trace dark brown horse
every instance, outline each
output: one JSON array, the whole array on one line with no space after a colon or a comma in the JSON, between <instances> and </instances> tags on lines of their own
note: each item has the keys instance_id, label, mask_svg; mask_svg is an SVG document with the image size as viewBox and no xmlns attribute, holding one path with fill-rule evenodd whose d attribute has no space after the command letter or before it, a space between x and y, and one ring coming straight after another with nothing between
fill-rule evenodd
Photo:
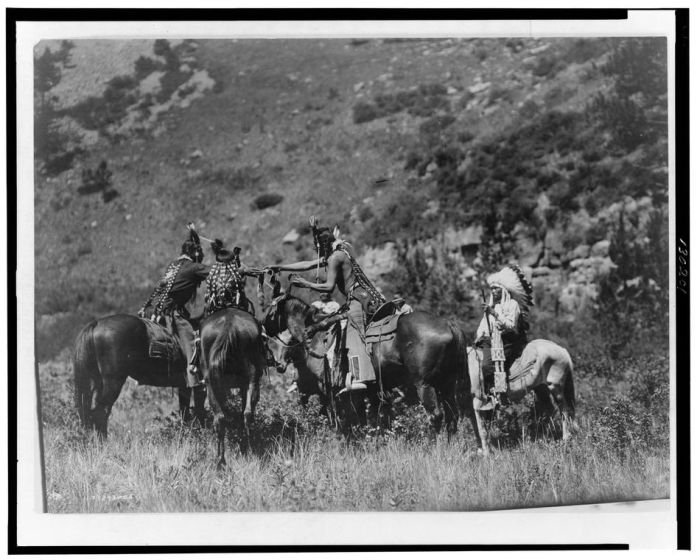
<instances>
[{"instance_id":1,"label":"dark brown horse","mask_svg":"<svg viewBox=\"0 0 700 560\"><path fill-rule=\"evenodd\" d=\"M101 436L106 437L109 414L127 378L131 377L140 384L164 387L174 387L178 389L180 413L187 418L191 392L185 384L185 360L178 351L170 358L153 358L149 354L150 337L144 320L132 315L118 314L92 321L81 330L76 341L74 360L75 403L82 423L85 427L96 429ZM203 387L194 390L195 414L198 418L203 419L206 392Z\"/></svg>"},{"instance_id":2,"label":"dark brown horse","mask_svg":"<svg viewBox=\"0 0 700 560\"><path fill-rule=\"evenodd\" d=\"M457 430L458 414L456 399L456 385L457 377L467 378L466 343L462 331L445 320L424 312L417 311L399 317L395 339L374 344L372 355L374 369L385 393L395 387L414 387L419 399L429 416L432 427L439 432L444 421L449 435ZM328 365L322 358L323 346L319 345L317 335L308 343L305 336L306 330L313 322L310 306L300 299L287 293L269 311L264 323L268 338L287 337L288 357L295 357L299 363L298 348L305 347L305 360L299 369L299 376L311 374L322 377ZM368 392L368 398L377 397L377 391ZM335 380L336 390L343 386Z\"/></svg>"},{"instance_id":3,"label":"dark brown horse","mask_svg":"<svg viewBox=\"0 0 700 560\"><path fill-rule=\"evenodd\" d=\"M242 423L244 430L243 450L247 449L256 406L259 398L260 379L266 367L264 348L259 324L251 314L243 310L230 308L216 312L203 320L201 328L202 362L204 376L208 386L209 401L214 413L214 427L217 437L217 448L218 466L225 465L225 440L226 426L232 423L235 415L231 392L232 388L239 388L241 397Z\"/></svg>"}]
</instances>

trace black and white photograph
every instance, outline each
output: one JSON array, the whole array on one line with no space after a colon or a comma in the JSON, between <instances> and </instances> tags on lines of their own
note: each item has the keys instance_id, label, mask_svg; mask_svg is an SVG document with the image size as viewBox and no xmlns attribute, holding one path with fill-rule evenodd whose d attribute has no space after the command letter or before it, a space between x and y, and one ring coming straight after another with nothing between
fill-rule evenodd
<instances>
[{"instance_id":1,"label":"black and white photograph","mask_svg":"<svg viewBox=\"0 0 700 560\"><path fill-rule=\"evenodd\" d=\"M184 520L170 536L108 533L88 544L324 544L576 542L676 548L675 388L678 381L675 334L676 256L689 250L675 235L675 178L674 13L658 11L597 31L596 22L350 21L27 23L18 43L19 126L18 211L19 398L20 431L37 434L20 442L19 481L33 487L21 509L74 532L95 518L144 527L157 519ZM533 524L561 510L561 535L541 526L534 532L493 521L494 511ZM228 518L240 520L237 531L208 540L197 526L226 526ZM615 539L603 512L631 516L631 527ZM600 539L565 522L571 510L602 534ZM446 513L477 521L461 538ZM295 514L312 514L313 534L293 529L303 522ZM415 519L438 525L435 533L416 534ZM266 541L254 519L280 530ZM501 533L474 533L479 526L501 526ZM50 537L66 545L64 528Z\"/></svg>"}]
</instances>

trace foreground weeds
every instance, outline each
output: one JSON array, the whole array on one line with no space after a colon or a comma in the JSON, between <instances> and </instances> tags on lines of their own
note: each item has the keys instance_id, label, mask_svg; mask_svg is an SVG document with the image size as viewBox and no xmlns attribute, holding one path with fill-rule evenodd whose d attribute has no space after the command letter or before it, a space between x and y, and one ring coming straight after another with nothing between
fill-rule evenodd
<instances>
[{"instance_id":1,"label":"foreground weeds","mask_svg":"<svg viewBox=\"0 0 700 560\"><path fill-rule=\"evenodd\" d=\"M48 504L50 512L334 511L469 511L663 498L669 496L669 439L648 433L653 427L624 401L612 400L606 407L590 408L579 418L579 434L568 443L546 438L501 441L488 458L478 454L471 426L463 419L458 434L449 441L444 434L434 439L424 427L426 418L419 407L400 408L391 433L363 433L349 441L332 430L314 403L305 411L286 393L279 377L265 380L251 451L242 455L235 430L227 440L227 467L215 469L216 447L210 427L201 428L182 423L174 412L177 397L170 392L128 383L114 408L109 439L105 443L81 433L70 400L69 368L59 361L41 367Z\"/></svg>"}]
</instances>

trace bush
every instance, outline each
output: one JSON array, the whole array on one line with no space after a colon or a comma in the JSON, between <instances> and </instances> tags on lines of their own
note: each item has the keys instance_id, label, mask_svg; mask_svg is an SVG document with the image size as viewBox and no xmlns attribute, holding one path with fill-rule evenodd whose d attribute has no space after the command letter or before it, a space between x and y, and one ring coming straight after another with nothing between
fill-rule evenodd
<instances>
[{"instance_id":1,"label":"bush","mask_svg":"<svg viewBox=\"0 0 700 560\"><path fill-rule=\"evenodd\" d=\"M599 57L609 50L609 46L606 39L576 39L563 55L563 60L568 64L572 63L581 64L595 58Z\"/></svg>"},{"instance_id":2,"label":"bush","mask_svg":"<svg viewBox=\"0 0 700 560\"><path fill-rule=\"evenodd\" d=\"M160 80L161 88L156 95L156 99L159 103L163 103L170 99L173 94L180 86L188 81L191 74L186 72L182 72L178 70L172 70L165 73Z\"/></svg>"},{"instance_id":3,"label":"bush","mask_svg":"<svg viewBox=\"0 0 700 560\"><path fill-rule=\"evenodd\" d=\"M440 135L443 131L451 125L456 119L453 115L440 115L428 119L421 124L419 130L421 135L428 136Z\"/></svg>"},{"instance_id":4,"label":"bush","mask_svg":"<svg viewBox=\"0 0 700 560\"><path fill-rule=\"evenodd\" d=\"M281 195L276 193L265 193L255 198L251 206L253 210L254 209L261 210L266 208L275 206L282 202L285 198Z\"/></svg>"},{"instance_id":5,"label":"bush","mask_svg":"<svg viewBox=\"0 0 700 560\"><path fill-rule=\"evenodd\" d=\"M79 193L83 195L101 192L103 200L107 204L119 196L119 192L112 188L112 172L107 169L107 162L103 160L95 170L89 169L84 169L81 174L82 185L77 189Z\"/></svg>"},{"instance_id":6,"label":"bush","mask_svg":"<svg viewBox=\"0 0 700 560\"><path fill-rule=\"evenodd\" d=\"M536 76L541 77L545 77L549 76L553 74L557 63L556 59L552 56L541 56L537 61L535 65L532 70L532 73Z\"/></svg>"},{"instance_id":7,"label":"bush","mask_svg":"<svg viewBox=\"0 0 700 560\"><path fill-rule=\"evenodd\" d=\"M236 192L252 188L257 185L261 177L260 174L250 167L234 168L223 167L214 169L205 169L197 179L208 184L213 184L223 186L228 190L232 192Z\"/></svg>"},{"instance_id":8,"label":"bush","mask_svg":"<svg viewBox=\"0 0 700 560\"><path fill-rule=\"evenodd\" d=\"M154 72L161 70L163 67L163 63L147 57L141 56L136 61L134 65L134 73L135 77L139 82Z\"/></svg>"},{"instance_id":9,"label":"bush","mask_svg":"<svg viewBox=\"0 0 700 560\"><path fill-rule=\"evenodd\" d=\"M356 124L372 121L383 116L376 106L372 104L364 102L356 104L353 108L353 122Z\"/></svg>"},{"instance_id":10,"label":"bush","mask_svg":"<svg viewBox=\"0 0 700 560\"><path fill-rule=\"evenodd\" d=\"M608 61L601 69L604 74L615 78L615 90L616 96L625 99L637 94L641 94L643 98L643 106L654 105L661 96L665 95L667 90L666 75L666 43L664 38L636 38L623 40L617 47Z\"/></svg>"},{"instance_id":11,"label":"bush","mask_svg":"<svg viewBox=\"0 0 700 560\"><path fill-rule=\"evenodd\" d=\"M70 116L74 118L85 128L105 133L108 126L115 124L125 117L127 108L137 102L138 98L135 87L139 86L137 80L130 76L118 76L109 81L102 97L91 96L65 111Z\"/></svg>"}]
</instances>

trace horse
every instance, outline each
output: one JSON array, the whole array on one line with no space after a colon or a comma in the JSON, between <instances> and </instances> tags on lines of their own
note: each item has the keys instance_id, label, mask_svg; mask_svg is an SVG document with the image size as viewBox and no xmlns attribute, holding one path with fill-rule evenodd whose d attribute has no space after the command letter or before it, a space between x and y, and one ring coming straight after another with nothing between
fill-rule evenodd
<instances>
[{"instance_id":1,"label":"horse","mask_svg":"<svg viewBox=\"0 0 700 560\"><path fill-rule=\"evenodd\" d=\"M444 422L449 437L457 431L458 415L456 396L456 381L461 371L465 376L467 371L465 338L461 329L445 320L420 310L399 316L395 338L373 344L372 359L379 386L385 392L394 388L414 387L419 400L428 414L430 423L435 434L439 433ZM304 354L296 354L300 379L311 372L317 379L327 379L323 384L325 394L329 378L327 372L328 364L317 334L309 341L306 336L306 328L313 324L313 312L306 302L286 292L271 306L264 320L264 326L268 337L277 337L289 330L286 346L293 348L304 348ZM382 396L379 390L368 391L368 398L377 402ZM332 385L338 389L343 385L335 378Z\"/></svg>"},{"instance_id":2,"label":"horse","mask_svg":"<svg viewBox=\"0 0 700 560\"><path fill-rule=\"evenodd\" d=\"M185 376L186 362L180 351L168 357L151 357L149 350L151 340L145 320L129 314L116 314L92 321L84 327L77 336L73 358L75 402L82 425L87 428L94 428L101 438L106 438L108 421L111 410L127 378L131 377L142 385L178 388L180 414L187 420L191 391L186 385ZM196 419L203 420L206 394L204 387L194 389L194 410Z\"/></svg>"},{"instance_id":3,"label":"horse","mask_svg":"<svg viewBox=\"0 0 700 560\"><path fill-rule=\"evenodd\" d=\"M507 395L510 402L517 403L532 391L535 398L535 417L540 418L544 415L551 417L553 412L561 416L562 438L566 442L578 428L575 418L575 396L572 360L567 350L552 341L541 339L536 339L529 342L524 349L520 358L511 367ZM489 435L484 422L484 414L492 414L480 410L485 400L482 378L480 374L479 358L475 348L467 347L469 369L468 384L471 389L464 392L471 395L480 449L484 454L488 454L490 446Z\"/></svg>"},{"instance_id":4,"label":"horse","mask_svg":"<svg viewBox=\"0 0 700 560\"><path fill-rule=\"evenodd\" d=\"M234 415L231 394L232 387L240 389L242 404L242 422L244 430L244 439L241 443L241 449L245 452L249 446L255 410L260 394L260 380L266 368L266 361L260 325L251 314L241 309L233 308L226 308L215 312L204 319L200 329L201 349L201 361L204 376L207 386L210 405L214 414L214 428L217 438L217 451L218 467L225 466L225 439L226 427L233 422Z\"/></svg>"}]
</instances>

